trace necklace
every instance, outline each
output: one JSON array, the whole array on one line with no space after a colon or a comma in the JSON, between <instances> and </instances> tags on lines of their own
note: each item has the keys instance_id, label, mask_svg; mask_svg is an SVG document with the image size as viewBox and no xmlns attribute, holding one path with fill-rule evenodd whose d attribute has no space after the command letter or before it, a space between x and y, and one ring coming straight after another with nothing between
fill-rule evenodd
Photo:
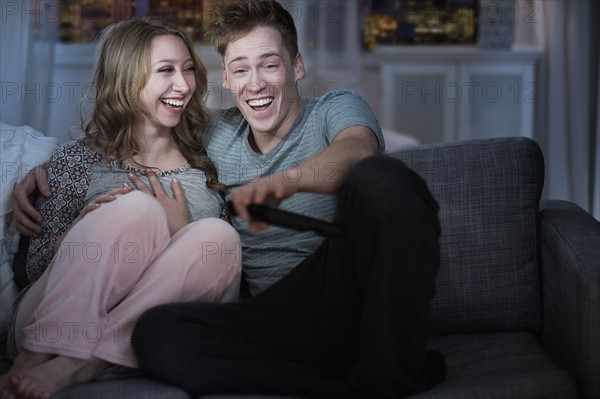
<instances>
[{"instance_id":1,"label":"necklace","mask_svg":"<svg viewBox=\"0 0 600 399\"><path fill-rule=\"evenodd\" d=\"M111 165L114 167L120 168L128 171L140 174L146 176L146 170L137 167L129 164L120 163L115 160L111 160ZM157 168L155 169L159 170L155 172L155 175L159 177L173 175L171 174L179 173L187 171L191 169L191 165L187 164L183 166L178 168L163 171Z\"/></svg>"}]
</instances>

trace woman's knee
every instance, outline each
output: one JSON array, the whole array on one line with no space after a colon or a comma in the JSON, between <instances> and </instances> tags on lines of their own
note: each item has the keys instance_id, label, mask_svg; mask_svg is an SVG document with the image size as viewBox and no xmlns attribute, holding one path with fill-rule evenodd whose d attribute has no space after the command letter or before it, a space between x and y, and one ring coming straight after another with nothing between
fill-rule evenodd
<instances>
[{"instance_id":1,"label":"woman's knee","mask_svg":"<svg viewBox=\"0 0 600 399\"><path fill-rule=\"evenodd\" d=\"M241 247L239 234L229 223L217 218L205 218L189 224L186 233L196 241L199 249L206 253L212 253L229 254L238 258L241 256Z\"/></svg>"},{"instance_id":2,"label":"woman's knee","mask_svg":"<svg viewBox=\"0 0 600 399\"><path fill-rule=\"evenodd\" d=\"M111 213L118 221L118 225L121 229L129 223L139 228L141 222L147 225L153 222L164 224L166 225L166 216L161 204L153 197L140 191L134 191L129 193L118 196L116 200L109 204L114 206L111 209Z\"/></svg>"}]
</instances>

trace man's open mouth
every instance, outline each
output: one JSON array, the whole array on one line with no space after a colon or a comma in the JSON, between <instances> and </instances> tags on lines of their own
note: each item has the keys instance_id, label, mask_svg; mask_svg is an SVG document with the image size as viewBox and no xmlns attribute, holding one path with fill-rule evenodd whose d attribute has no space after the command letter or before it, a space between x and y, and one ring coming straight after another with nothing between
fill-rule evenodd
<instances>
[{"instance_id":1,"label":"man's open mouth","mask_svg":"<svg viewBox=\"0 0 600 399\"><path fill-rule=\"evenodd\" d=\"M263 98L247 100L247 104L252 108L255 110L261 110L265 109L274 101L274 97L265 97L267 98Z\"/></svg>"}]
</instances>

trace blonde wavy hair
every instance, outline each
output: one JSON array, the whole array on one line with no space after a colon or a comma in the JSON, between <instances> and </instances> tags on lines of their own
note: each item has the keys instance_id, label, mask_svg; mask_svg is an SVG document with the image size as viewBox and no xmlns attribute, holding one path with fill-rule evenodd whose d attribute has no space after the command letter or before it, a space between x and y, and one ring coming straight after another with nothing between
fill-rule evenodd
<instances>
[{"instance_id":1,"label":"blonde wavy hair","mask_svg":"<svg viewBox=\"0 0 600 399\"><path fill-rule=\"evenodd\" d=\"M106 157L121 162L132 159L139 151L139 146L132 134L132 129L137 115L148 112L141 106L140 95L149 78L150 70L150 53L152 40L158 36L171 35L179 37L187 48L193 61L196 89L187 105L179 123L173 129L174 142L192 167L203 170L207 178L207 186L221 195L225 193L225 186L218 181L216 169L208 157L203 144L203 136L209 122L210 115L204 104L207 87L207 71L194 49L193 43L183 31L176 27L154 18L125 20L115 23L104 29L99 36L91 89L83 100L93 102L89 117L83 119L84 143L102 152Z\"/></svg>"}]
</instances>

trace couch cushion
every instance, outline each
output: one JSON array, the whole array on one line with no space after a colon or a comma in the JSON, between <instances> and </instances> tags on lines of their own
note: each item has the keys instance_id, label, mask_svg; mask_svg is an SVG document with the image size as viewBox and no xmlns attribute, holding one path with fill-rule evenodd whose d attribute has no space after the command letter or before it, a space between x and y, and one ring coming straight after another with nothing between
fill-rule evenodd
<instances>
[{"instance_id":1,"label":"couch cushion","mask_svg":"<svg viewBox=\"0 0 600 399\"><path fill-rule=\"evenodd\" d=\"M439 351L444 355L448 370L445 381L427 392L412 397L409 399L513 399L563 399L578 398L574 382L565 370L560 369L549 359L531 333L520 333L470 334L449 336L435 335L429 338L429 348ZM52 399L174 399L190 399L184 392L176 388L145 379L128 379L80 385L67 389L52 397ZM200 399L295 399L286 397L262 395L207 395Z\"/></svg>"},{"instance_id":2,"label":"couch cushion","mask_svg":"<svg viewBox=\"0 0 600 399\"><path fill-rule=\"evenodd\" d=\"M143 378L132 378L107 381L101 381L78 385L64 390L52 396L52 399L138 399L142 398L147 399L190 399L190 397L181 389L155 381Z\"/></svg>"},{"instance_id":3,"label":"couch cushion","mask_svg":"<svg viewBox=\"0 0 600 399\"><path fill-rule=\"evenodd\" d=\"M428 348L439 351L444 355L448 371L445 381L425 393L410 397L410 399L509 399L513 398L542 399L577 399L577 390L574 382L567 372L557 367L549 358L531 333L523 332L519 333L473 334L445 336L430 336Z\"/></svg>"},{"instance_id":4,"label":"couch cushion","mask_svg":"<svg viewBox=\"0 0 600 399\"><path fill-rule=\"evenodd\" d=\"M537 217L544 170L542 154L536 143L530 139L515 137L465 141L447 144L419 146L393 153L424 178L440 205L441 239L441 266L436 282L437 293L432 305L431 332L436 333L459 333L518 330L539 331L541 323L537 242Z\"/></svg>"}]
</instances>

